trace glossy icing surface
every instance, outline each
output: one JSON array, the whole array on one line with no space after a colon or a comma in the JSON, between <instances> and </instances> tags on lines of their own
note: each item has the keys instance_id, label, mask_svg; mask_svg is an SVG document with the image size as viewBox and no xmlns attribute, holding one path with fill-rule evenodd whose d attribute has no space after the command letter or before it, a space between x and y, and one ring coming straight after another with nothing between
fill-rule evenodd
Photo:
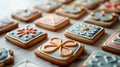
<instances>
[{"instance_id":1,"label":"glossy icing surface","mask_svg":"<svg viewBox=\"0 0 120 67\"><path fill-rule=\"evenodd\" d=\"M106 52L100 51L96 51L93 53L92 54L85 63L84 65L87 67L119 67L120 65L120 57Z\"/></svg>"},{"instance_id":2,"label":"glossy icing surface","mask_svg":"<svg viewBox=\"0 0 120 67\"><path fill-rule=\"evenodd\" d=\"M22 16L24 17L28 17L38 12L37 10L33 9L25 9L23 10L18 10L17 13Z\"/></svg>"},{"instance_id":3,"label":"glossy icing surface","mask_svg":"<svg viewBox=\"0 0 120 67\"><path fill-rule=\"evenodd\" d=\"M53 9L61 5L61 3L60 2L56 2L52 0L42 0L40 4L38 6L43 9Z\"/></svg>"},{"instance_id":4,"label":"glossy icing surface","mask_svg":"<svg viewBox=\"0 0 120 67\"><path fill-rule=\"evenodd\" d=\"M41 36L41 35L45 34L45 32L37 28L31 27L30 25L26 25L25 27L17 29L7 33L7 37L8 36L21 42L26 44L27 43L28 43L36 38Z\"/></svg>"},{"instance_id":5,"label":"glossy icing surface","mask_svg":"<svg viewBox=\"0 0 120 67\"><path fill-rule=\"evenodd\" d=\"M103 30L103 28L98 26L84 23L80 22L80 23L74 25L64 32L70 33L70 34L82 37L90 39L93 39L96 35L97 37L97 34Z\"/></svg>"},{"instance_id":6,"label":"glossy icing surface","mask_svg":"<svg viewBox=\"0 0 120 67\"><path fill-rule=\"evenodd\" d=\"M90 6L99 2L99 0L76 0L75 3L79 5Z\"/></svg>"},{"instance_id":7,"label":"glossy icing surface","mask_svg":"<svg viewBox=\"0 0 120 67\"><path fill-rule=\"evenodd\" d=\"M48 25L52 26L56 26L62 23L67 20L69 19L67 17L63 17L55 14L50 14L46 16L37 20L36 22Z\"/></svg>"},{"instance_id":8,"label":"glossy icing surface","mask_svg":"<svg viewBox=\"0 0 120 67\"><path fill-rule=\"evenodd\" d=\"M13 23L11 19L9 18L4 18L0 20L0 28L5 28L3 27L10 26L8 25Z\"/></svg>"},{"instance_id":9,"label":"glossy icing surface","mask_svg":"<svg viewBox=\"0 0 120 67\"><path fill-rule=\"evenodd\" d=\"M114 33L105 43L106 46L119 50L120 50L120 33L116 32L118 33Z\"/></svg>"},{"instance_id":10,"label":"glossy icing surface","mask_svg":"<svg viewBox=\"0 0 120 67\"><path fill-rule=\"evenodd\" d=\"M80 44L76 44L78 43L72 40L68 40L64 42L62 42L62 40L56 37L51 39L49 39L51 40L39 47L39 51L46 55L51 56L49 57L55 58L59 60L65 60L69 59L69 58L74 56L80 48L82 46Z\"/></svg>"},{"instance_id":11,"label":"glossy icing surface","mask_svg":"<svg viewBox=\"0 0 120 67\"><path fill-rule=\"evenodd\" d=\"M86 21L94 22L104 24L112 24L110 23L114 22L115 19L117 19L117 14L113 12L110 12L102 10L100 10L92 12L89 16L84 19Z\"/></svg>"},{"instance_id":12,"label":"glossy icing surface","mask_svg":"<svg viewBox=\"0 0 120 67\"><path fill-rule=\"evenodd\" d=\"M0 48L0 63L4 62L5 61L10 58L9 50L8 50L4 48Z\"/></svg>"},{"instance_id":13,"label":"glossy icing surface","mask_svg":"<svg viewBox=\"0 0 120 67\"><path fill-rule=\"evenodd\" d=\"M13 66L14 67L40 67L30 61L29 60L25 60Z\"/></svg>"}]
</instances>

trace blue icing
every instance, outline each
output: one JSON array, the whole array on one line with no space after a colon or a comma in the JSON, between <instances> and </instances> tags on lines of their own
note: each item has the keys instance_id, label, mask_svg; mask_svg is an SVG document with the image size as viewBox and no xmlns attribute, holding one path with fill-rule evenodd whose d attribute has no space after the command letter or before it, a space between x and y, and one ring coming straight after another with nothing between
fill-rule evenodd
<instances>
[{"instance_id":1,"label":"blue icing","mask_svg":"<svg viewBox=\"0 0 120 67\"><path fill-rule=\"evenodd\" d=\"M2 53L0 55L0 61L1 61L7 58L8 56L8 50L4 49L5 48L0 48L0 50Z\"/></svg>"},{"instance_id":2,"label":"blue icing","mask_svg":"<svg viewBox=\"0 0 120 67\"><path fill-rule=\"evenodd\" d=\"M42 49L42 47L43 45L39 47L39 51L51 57L61 60L67 60L72 56L66 57L62 57L59 53L59 49L58 49L54 52L49 54L44 52ZM73 54L76 54L79 49L80 49L81 45L79 43L78 45L73 47L69 47L73 52ZM46 45L45 43L44 45Z\"/></svg>"},{"instance_id":3,"label":"blue icing","mask_svg":"<svg viewBox=\"0 0 120 67\"><path fill-rule=\"evenodd\" d=\"M91 55L93 56L90 56L86 63L84 65L87 67L120 67L120 57L115 55L113 55L109 53L101 51L96 51Z\"/></svg>"},{"instance_id":4,"label":"blue icing","mask_svg":"<svg viewBox=\"0 0 120 67\"><path fill-rule=\"evenodd\" d=\"M7 34L8 36L19 41L23 43L27 43L36 38L44 34L45 32L37 28L34 28L30 26L25 26L25 27L18 29L15 30L8 33ZM33 38L33 36L31 36L31 33L27 34L22 35L24 36L19 37L18 32L18 30L22 30L23 28L26 29L27 28L31 28L36 29L36 31ZM27 35L27 39L26 37Z\"/></svg>"},{"instance_id":5,"label":"blue icing","mask_svg":"<svg viewBox=\"0 0 120 67\"><path fill-rule=\"evenodd\" d=\"M90 39L92 39L104 28L101 27L89 24L81 23L79 23L71 27L67 30L65 31L71 34L83 37ZM84 31L80 29L84 27L88 27L90 29L86 31Z\"/></svg>"},{"instance_id":6,"label":"blue icing","mask_svg":"<svg viewBox=\"0 0 120 67\"><path fill-rule=\"evenodd\" d=\"M61 5L62 4L54 1L48 1L44 0L46 1L41 2L39 6L40 8L47 9L52 9ZM47 2L51 3L48 5L45 3Z\"/></svg>"}]
</instances>

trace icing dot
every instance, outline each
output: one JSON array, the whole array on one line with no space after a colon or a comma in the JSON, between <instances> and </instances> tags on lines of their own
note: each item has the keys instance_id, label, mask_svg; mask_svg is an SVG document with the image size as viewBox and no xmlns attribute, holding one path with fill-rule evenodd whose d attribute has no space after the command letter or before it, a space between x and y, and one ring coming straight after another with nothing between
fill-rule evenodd
<instances>
[{"instance_id":1,"label":"icing dot","mask_svg":"<svg viewBox=\"0 0 120 67\"><path fill-rule=\"evenodd\" d=\"M90 30L89 29L88 27L82 27L81 30L86 31Z\"/></svg>"}]
</instances>

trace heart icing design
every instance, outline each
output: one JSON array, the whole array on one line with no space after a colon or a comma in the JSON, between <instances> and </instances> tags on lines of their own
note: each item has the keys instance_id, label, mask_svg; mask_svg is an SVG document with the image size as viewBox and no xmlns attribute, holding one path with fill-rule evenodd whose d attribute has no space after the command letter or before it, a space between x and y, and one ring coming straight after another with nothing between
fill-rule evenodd
<instances>
[{"instance_id":1,"label":"heart icing design","mask_svg":"<svg viewBox=\"0 0 120 67\"><path fill-rule=\"evenodd\" d=\"M113 12L109 12L102 10L101 11L97 11L93 12L90 14L90 18L94 19L92 20L103 21L108 22L112 20L113 20L116 15L117 14Z\"/></svg>"},{"instance_id":2,"label":"heart icing design","mask_svg":"<svg viewBox=\"0 0 120 67\"><path fill-rule=\"evenodd\" d=\"M45 53L50 53L48 54L55 52L57 49L59 53L61 55L59 56L67 57L73 55L73 51L69 48L71 47L73 47L77 46L77 43L76 42L72 40L68 40L64 42L62 42L62 40L60 38L57 37L51 38L48 44L43 46L42 49Z\"/></svg>"}]
</instances>

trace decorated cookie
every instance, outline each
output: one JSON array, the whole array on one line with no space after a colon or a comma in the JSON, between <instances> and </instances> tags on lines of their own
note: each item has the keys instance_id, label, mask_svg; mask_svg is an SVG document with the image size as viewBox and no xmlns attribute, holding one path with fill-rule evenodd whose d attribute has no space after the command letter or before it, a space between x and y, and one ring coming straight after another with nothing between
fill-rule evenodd
<instances>
[{"instance_id":1,"label":"decorated cookie","mask_svg":"<svg viewBox=\"0 0 120 67\"><path fill-rule=\"evenodd\" d=\"M25 22L29 22L33 21L41 16L41 11L40 11L33 9L25 9L23 10L19 10L13 13L12 16L14 18L21 21Z\"/></svg>"},{"instance_id":2,"label":"decorated cookie","mask_svg":"<svg viewBox=\"0 0 120 67\"><path fill-rule=\"evenodd\" d=\"M74 3L78 5L82 5L89 9L94 9L98 7L99 5L99 0L76 0Z\"/></svg>"},{"instance_id":3,"label":"decorated cookie","mask_svg":"<svg viewBox=\"0 0 120 67\"><path fill-rule=\"evenodd\" d=\"M67 17L63 17L55 14L50 14L46 16L44 16L44 17L39 19L35 21L35 25L36 25L43 28L54 31L56 31L64 27L69 24L69 19Z\"/></svg>"},{"instance_id":4,"label":"decorated cookie","mask_svg":"<svg viewBox=\"0 0 120 67\"><path fill-rule=\"evenodd\" d=\"M3 48L0 48L0 67L4 67L5 66L13 63L14 61L13 52L14 51Z\"/></svg>"},{"instance_id":5,"label":"decorated cookie","mask_svg":"<svg viewBox=\"0 0 120 67\"><path fill-rule=\"evenodd\" d=\"M43 0L43 2L42 0L40 4L35 6L36 9L41 10L47 12L52 12L56 9L62 5L62 4L63 3L52 0Z\"/></svg>"},{"instance_id":6,"label":"decorated cookie","mask_svg":"<svg viewBox=\"0 0 120 67\"><path fill-rule=\"evenodd\" d=\"M14 67L39 67L39 66L35 64L28 60L25 60L13 66Z\"/></svg>"},{"instance_id":7,"label":"decorated cookie","mask_svg":"<svg viewBox=\"0 0 120 67\"><path fill-rule=\"evenodd\" d=\"M80 23L74 25L65 31L64 35L69 38L70 38L83 42L90 44L94 44L104 33L104 29L101 27L94 25L84 23L80 22Z\"/></svg>"},{"instance_id":8,"label":"decorated cookie","mask_svg":"<svg viewBox=\"0 0 120 67\"><path fill-rule=\"evenodd\" d=\"M80 55L84 50L84 46L73 40L62 41L62 39L57 37L54 37L52 38L46 43L42 45L38 48L35 50L35 55L37 55L37 56L42 58L55 64L65 66L63 65L67 65L74 61L79 55L80 57Z\"/></svg>"},{"instance_id":9,"label":"decorated cookie","mask_svg":"<svg viewBox=\"0 0 120 67\"><path fill-rule=\"evenodd\" d=\"M64 4L72 2L74 0L55 0L53 1L59 2Z\"/></svg>"},{"instance_id":10,"label":"decorated cookie","mask_svg":"<svg viewBox=\"0 0 120 67\"><path fill-rule=\"evenodd\" d=\"M103 50L114 53L119 54L120 54L120 32L116 32L112 35L111 35L110 39L109 37L107 41L106 40L102 46Z\"/></svg>"},{"instance_id":11,"label":"decorated cookie","mask_svg":"<svg viewBox=\"0 0 120 67\"><path fill-rule=\"evenodd\" d=\"M120 13L120 0L111 0L107 2L104 4L104 7L108 9L109 10L114 11Z\"/></svg>"},{"instance_id":12,"label":"decorated cookie","mask_svg":"<svg viewBox=\"0 0 120 67\"><path fill-rule=\"evenodd\" d=\"M87 12L83 6L79 6L73 3L72 4L64 5L62 5L58 10L57 8L56 13L61 15L69 17L75 19L77 19L83 16L83 14L84 16L86 12L87 14Z\"/></svg>"},{"instance_id":13,"label":"decorated cookie","mask_svg":"<svg viewBox=\"0 0 120 67\"><path fill-rule=\"evenodd\" d=\"M113 54L101 51L94 51L89 57L83 64L82 67L120 67L120 56L114 55Z\"/></svg>"},{"instance_id":14,"label":"decorated cookie","mask_svg":"<svg viewBox=\"0 0 120 67\"><path fill-rule=\"evenodd\" d=\"M117 13L111 11L105 10L104 10L100 9L102 10L97 10L93 12L87 17L83 20L87 23L89 23L101 26L106 27L111 27L118 21L118 17Z\"/></svg>"},{"instance_id":15,"label":"decorated cookie","mask_svg":"<svg viewBox=\"0 0 120 67\"><path fill-rule=\"evenodd\" d=\"M16 29L16 30L9 32L5 35L5 38L9 41L13 43L18 46L22 47L23 48L27 48L31 47L35 45L46 38L47 37L47 33L46 33L43 31L37 28L32 27L29 25L24 26L26 27Z\"/></svg>"},{"instance_id":16,"label":"decorated cookie","mask_svg":"<svg viewBox=\"0 0 120 67\"><path fill-rule=\"evenodd\" d=\"M0 19L0 34L7 32L18 27L18 23L15 21L7 17L5 18Z\"/></svg>"}]
</instances>

